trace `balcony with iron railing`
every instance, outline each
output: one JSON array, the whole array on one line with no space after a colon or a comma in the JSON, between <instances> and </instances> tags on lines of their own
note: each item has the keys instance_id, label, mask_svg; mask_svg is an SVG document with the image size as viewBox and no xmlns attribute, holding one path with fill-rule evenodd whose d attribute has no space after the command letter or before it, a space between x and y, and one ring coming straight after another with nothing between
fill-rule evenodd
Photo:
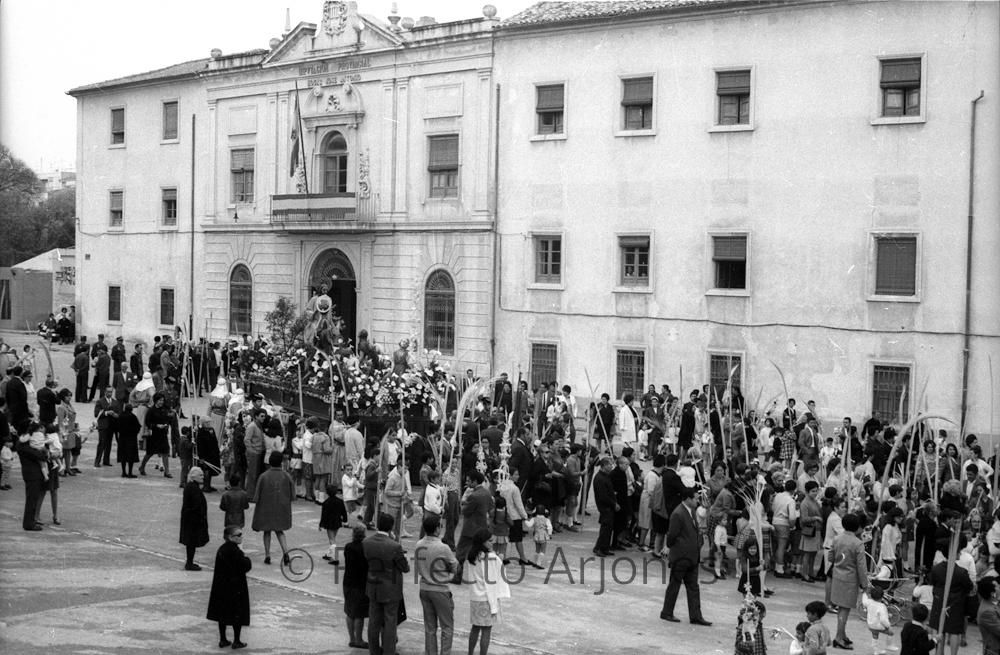
<instances>
[{"instance_id":1,"label":"balcony with iron railing","mask_svg":"<svg viewBox=\"0 0 1000 655\"><path fill-rule=\"evenodd\" d=\"M339 230L355 228L359 222L366 222L374 220L377 213L375 199L371 197L358 197L355 192L335 192L337 193L283 194L271 195L270 221L272 225L288 230Z\"/></svg>"}]
</instances>

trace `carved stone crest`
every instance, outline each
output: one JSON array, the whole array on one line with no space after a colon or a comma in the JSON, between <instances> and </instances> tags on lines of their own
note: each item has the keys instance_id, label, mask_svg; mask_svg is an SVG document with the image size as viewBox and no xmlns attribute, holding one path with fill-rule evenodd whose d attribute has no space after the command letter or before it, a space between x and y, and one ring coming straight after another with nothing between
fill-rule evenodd
<instances>
[{"instance_id":1,"label":"carved stone crest","mask_svg":"<svg viewBox=\"0 0 1000 655\"><path fill-rule=\"evenodd\" d=\"M322 24L322 28L324 32L331 36L338 36L344 32L347 24L347 6L346 2L335 0L327 0L324 4Z\"/></svg>"},{"instance_id":2,"label":"carved stone crest","mask_svg":"<svg viewBox=\"0 0 1000 655\"><path fill-rule=\"evenodd\" d=\"M357 193L360 198L366 198L370 197L369 164L369 157L367 152L359 154L358 163L359 167L358 174Z\"/></svg>"}]
</instances>

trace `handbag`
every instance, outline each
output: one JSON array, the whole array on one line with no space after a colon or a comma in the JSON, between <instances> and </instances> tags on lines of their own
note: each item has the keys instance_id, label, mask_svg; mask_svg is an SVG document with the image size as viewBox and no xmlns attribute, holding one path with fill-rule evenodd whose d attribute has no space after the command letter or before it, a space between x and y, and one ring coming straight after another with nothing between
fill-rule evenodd
<instances>
[{"instance_id":1,"label":"handbag","mask_svg":"<svg viewBox=\"0 0 1000 655\"><path fill-rule=\"evenodd\" d=\"M807 525L800 525L801 535L804 537L811 537L815 536L817 527L815 523L811 523Z\"/></svg>"},{"instance_id":2,"label":"handbag","mask_svg":"<svg viewBox=\"0 0 1000 655\"><path fill-rule=\"evenodd\" d=\"M397 625L401 624L407 620L407 615L405 603L405 599L401 598L398 606L397 613Z\"/></svg>"}]
</instances>

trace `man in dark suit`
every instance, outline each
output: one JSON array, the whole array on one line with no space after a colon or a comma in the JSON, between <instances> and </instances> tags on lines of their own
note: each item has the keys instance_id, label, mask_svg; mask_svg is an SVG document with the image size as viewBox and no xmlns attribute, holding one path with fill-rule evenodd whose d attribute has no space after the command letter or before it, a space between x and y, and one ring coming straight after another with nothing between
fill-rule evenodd
<instances>
[{"instance_id":1,"label":"man in dark suit","mask_svg":"<svg viewBox=\"0 0 1000 655\"><path fill-rule=\"evenodd\" d=\"M598 461L599 471L594 475L593 486L596 506L599 513L599 533L593 552L600 557L605 557L611 554L610 549L613 535L615 516L620 506L617 501L613 483L610 475L615 466L611 457L604 456Z\"/></svg>"},{"instance_id":2,"label":"man in dark suit","mask_svg":"<svg viewBox=\"0 0 1000 655\"><path fill-rule=\"evenodd\" d=\"M37 401L39 409L39 415L38 420L45 426L54 424L57 418L56 407L60 402L55 390L58 385L57 381L50 377L46 379L45 384L37 393Z\"/></svg>"},{"instance_id":3,"label":"man in dark suit","mask_svg":"<svg viewBox=\"0 0 1000 655\"><path fill-rule=\"evenodd\" d=\"M129 361L129 366L132 373L137 379L141 379L145 371L143 364L142 344L136 344Z\"/></svg>"},{"instance_id":4,"label":"man in dark suit","mask_svg":"<svg viewBox=\"0 0 1000 655\"><path fill-rule=\"evenodd\" d=\"M456 549L456 555L460 562L464 562L472 545L472 538L480 529L489 529L489 516L493 508L493 497L491 491L484 485L485 477L477 470L473 469L466 474L467 487L461 501L462 527Z\"/></svg>"},{"instance_id":5,"label":"man in dark suit","mask_svg":"<svg viewBox=\"0 0 1000 655\"><path fill-rule=\"evenodd\" d=\"M526 441L527 437L527 430L524 428L518 428L515 439L511 449L511 454L508 464L510 471L516 470L519 472L518 487L523 493L530 478L532 463L532 456L530 448Z\"/></svg>"},{"instance_id":6,"label":"man in dark suit","mask_svg":"<svg viewBox=\"0 0 1000 655\"><path fill-rule=\"evenodd\" d=\"M116 343L111 349L110 354L113 364L113 370L117 371L121 369L121 364L126 361L127 356L123 338L120 336L116 338Z\"/></svg>"},{"instance_id":7,"label":"man in dark suit","mask_svg":"<svg viewBox=\"0 0 1000 655\"><path fill-rule=\"evenodd\" d=\"M691 447L693 443L694 431L696 426L695 419L696 402L699 396L698 391L696 390L691 392L689 397L690 401L684 404L682 408L680 426L678 434L678 445L684 452Z\"/></svg>"},{"instance_id":8,"label":"man in dark suit","mask_svg":"<svg viewBox=\"0 0 1000 655\"><path fill-rule=\"evenodd\" d=\"M670 578L665 594L664 603L660 615L661 619L672 622L680 622L673 613L681 584L685 585L690 623L697 625L709 626L712 624L703 618L700 605L700 593L698 579L698 566L700 558L701 541L695 517L697 503L695 489L685 487L682 493L682 503L675 508L670 517L666 543L669 549Z\"/></svg>"},{"instance_id":9,"label":"man in dark suit","mask_svg":"<svg viewBox=\"0 0 1000 655\"><path fill-rule=\"evenodd\" d=\"M500 443L503 437L503 432L498 426L499 422L498 418L494 416L489 419L488 426L481 434L481 438L485 438L489 441L490 447L493 452L499 452L500 448Z\"/></svg>"},{"instance_id":10,"label":"man in dark suit","mask_svg":"<svg viewBox=\"0 0 1000 655\"><path fill-rule=\"evenodd\" d=\"M10 376L7 381L4 392L5 396L7 418L10 426L14 428L20 432L22 424L28 420L31 416L28 404L27 388L22 379L23 371L22 366L15 366L10 371Z\"/></svg>"},{"instance_id":11,"label":"man in dark suit","mask_svg":"<svg viewBox=\"0 0 1000 655\"><path fill-rule=\"evenodd\" d=\"M22 523L23 530L36 531L42 530L42 526L36 522L35 518L37 509L43 498L43 490L44 480L41 467L47 467L48 455L46 451L32 448L28 442L19 442L16 447L21 466L22 477L25 484L25 502ZM19 425L13 424L19 431L27 429L27 424L23 422Z\"/></svg>"},{"instance_id":12,"label":"man in dark suit","mask_svg":"<svg viewBox=\"0 0 1000 655\"><path fill-rule=\"evenodd\" d=\"M366 592L369 602L369 623L368 638L371 655L395 655L397 639L397 622L399 605L403 598L403 574L409 572L409 565L402 547L390 535L395 523L394 517L383 512L378 517L376 533L364 539L362 545L368 566Z\"/></svg>"},{"instance_id":13,"label":"man in dark suit","mask_svg":"<svg viewBox=\"0 0 1000 655\"><path fill-rule=\"evenodd\" d=\"M114 399L114 391L112 387L106 387L104 394L96 403L94 409L94 415L97 420L98 443L94 466L111 466L110 457L111 447L117 431L117 421L122 409L120 403Z\"/></svg>"},{"instance_id":14,"label":"man in dark suit","mask_svg":"<svg viewBox=\"0 0 1000 655\"><path fill-rule=\"evenodd\" d=\"M109 387L111 383L111 371L112 361L106 347L103 349L98 349L93 364L95 372L90 391L89 400L93 401L95 397L99 398L105 396L105 389Z\"/></svg>"},{"instance_id":15,"label":"man in dark suit","mask_svg":"<svg viewBox=\"0 0 1000 655\"><path fill-rule=\"evenodd\" d=\"M679 458L677 454L672 453L666 456L665 466L661 475L662 481L662 488L664 509L668 518L681 503L685 487L677 471Z\"/></svg>"}]
</instances>

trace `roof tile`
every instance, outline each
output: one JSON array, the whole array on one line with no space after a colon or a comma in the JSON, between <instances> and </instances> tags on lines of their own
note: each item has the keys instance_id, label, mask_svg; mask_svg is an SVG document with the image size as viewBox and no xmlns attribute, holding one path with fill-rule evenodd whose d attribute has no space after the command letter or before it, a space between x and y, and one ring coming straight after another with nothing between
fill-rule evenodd
<instances>
[{"instance_id":1,"label":"roof tile","mask_svg":"<svg viewBox=\"0 0 1000 655\"><path fill-rule=\"evenodd\" d=\"M592 19L633 16L661 12L673 9L695 8L713 5L746 4L732 0L619 0L615 1L584 2L564 1L547 1L539 2L502 22L501 27L517 27Z\"/></svg>"}]
</instances>

